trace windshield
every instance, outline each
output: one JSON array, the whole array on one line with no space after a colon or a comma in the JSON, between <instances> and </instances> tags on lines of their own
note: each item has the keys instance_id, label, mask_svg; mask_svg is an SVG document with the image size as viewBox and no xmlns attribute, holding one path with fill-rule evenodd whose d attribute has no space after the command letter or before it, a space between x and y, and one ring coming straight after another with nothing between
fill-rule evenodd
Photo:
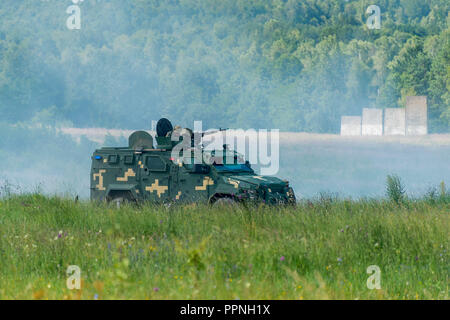
<instances>
[{"instance_id":1,"label":"windshield","mask_svg":"<svg viewBox=\"0 0 450 320\"><path fill-rule=\"evenodd\" d=\"M253 171L250 167L245 164L225 164L227 165L219 164L214 164L215 169L219 172L248 172L253 173Z\"/></svg>"}]
</instances>

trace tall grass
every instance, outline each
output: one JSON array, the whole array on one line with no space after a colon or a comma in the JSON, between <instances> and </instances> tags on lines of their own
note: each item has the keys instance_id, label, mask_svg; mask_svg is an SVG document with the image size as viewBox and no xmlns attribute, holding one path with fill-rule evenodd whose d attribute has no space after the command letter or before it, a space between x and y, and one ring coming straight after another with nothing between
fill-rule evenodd
<instances>
[{"instance_id":1,"label":"tall grass","mask_svg":"<svg viewBox=\"0 0 450 320\"><path fill-rule=\"evenodd\" d=\"M405 187L402 182L399 176L395 175L388 175L386 181L386 194L389 199L397 204L399 204L404 200L406 191Z\"/></svg>"},{"instance_id":2,"label":"tall grass","mask_svg":"<svg viewBox=\"0 0 450 320\"><path fill-rule=\"evenodd\" d=\"M423 200L406 200L399 205L385 200L365 200L355 201L324 198L320 200L303 202L295 208L279 208L262 206L258 208L217 209L197 205L175 206L125 206L118 208L34 194L12 197L0 201L0 299L95 299L133 298L142 299L329 299L448 299L449 262L448 258L450 201L448 196L431 201ZM82 290L69 290L66 286L66 270L69 265L77 265L81 268ZM381 270L381 290L369 290L365 284L369 275L366 271L369 265L378 265Z\"/></svg>"}]
</instances>

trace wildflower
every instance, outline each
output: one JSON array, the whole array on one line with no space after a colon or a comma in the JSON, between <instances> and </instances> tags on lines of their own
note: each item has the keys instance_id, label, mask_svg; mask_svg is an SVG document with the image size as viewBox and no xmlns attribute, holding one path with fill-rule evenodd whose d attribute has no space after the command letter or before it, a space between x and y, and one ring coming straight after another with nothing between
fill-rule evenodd
<instances>
[{"instance_id":1,"label":"wildflower","mask_svg":"<svg viewBox=\"0 0 450 320\"><path fill-rule=\"evenodd\" d=\"M337 260L338 262L342 262L342 258L338 257Z\"/></svg>"},{"instance_id":2,"label":"wildflower","mask_svg":"<svg viewBox=\"0 0 450 320\"><path fill-rule=\"evenodd\" d=\"M42 288L41 290L34 292L33 293L33 298L37 300L38 300L42 299L45 295L45 292Z\"/></svg>"},{"instance_id":3,"label":"wildflower","mask_svg":"<svg viewBox=\"0 0 450 320\"><path fill-rule=\"evenodd\" d=\"M280 258L280 261L284 261L285 259L284 255L283 257L282 255Z\"/></svg>"},{"instance_id":4,"label":"wildflower","mask_svg":"<svg viewBox=\"0 0 450 320\"><path fill-rule=\"evenodd\" d=\"M99 295L96 293L94 296L94 300L98 300Z\"/></svg>"},{"instance_id":5,"label":"wildflower","mask_svg":"<svg viewBox=\"0 0 450 320\"><path fill-rule=\"evenodd\" d=\"M158 292L159 290L159 288L158 287L154 287L153 290L154 292Z\"/></svg>"}]
</instances>

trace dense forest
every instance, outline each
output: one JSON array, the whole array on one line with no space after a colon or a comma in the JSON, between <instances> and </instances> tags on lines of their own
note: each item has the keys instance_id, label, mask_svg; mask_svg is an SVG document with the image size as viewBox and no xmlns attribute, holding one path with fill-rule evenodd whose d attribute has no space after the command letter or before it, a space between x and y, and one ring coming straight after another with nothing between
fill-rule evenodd
<instances>
[{"instance_id":1,"label":"dense forest","mask_svg":"<svg viewBox=\"0 0 450 320\"><path fill-rule=\"evenodd\" d=\"M69 16L65 9L74 3L69 0L2 0L0 4L0 122L61 124L82 127L98 126L128 128L150 128L150 121L165 116L182 125L192 126L194 120L203 120L205 127L278 128L284 131L339 132L341 115L359 115L363 107L403 107L406 95L428 95L430 132L450 132L450 21L448 0L163 0L85 0L78 4L81 10L81 30L69 30L65 24ZM368 29L366 22L369 16L365 9L373 3L381 8L381 29Z\"/></svg>"}]
</instances>

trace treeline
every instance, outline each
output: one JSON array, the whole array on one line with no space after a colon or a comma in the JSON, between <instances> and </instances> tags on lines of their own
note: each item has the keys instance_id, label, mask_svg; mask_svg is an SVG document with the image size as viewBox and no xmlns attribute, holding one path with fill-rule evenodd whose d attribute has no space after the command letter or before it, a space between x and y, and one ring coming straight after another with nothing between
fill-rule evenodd
<instances>
[{"instance_id":1,"label":"treeline","mask_svg":"<svg viewBox=\"0 0 450 320\"><path fill-rule=\"evenodd\" d=\"M72 1L2 0L0 4L0 118L7 122L65 123L79 127L98 126L129 128L149 128L151 120L165 116L182 125L192 126L194 120L203 120L205 127L279 128L283 130L319 132L339 132L340 115L359 115L363 107L402 107L407 95L428 95L431 132L450 132L450 42L449 15L450 3L446 0L273 0L163 0L103 1L87 0L81 3L81 30L68 30L66 26L67 8ZM381 8L381 30L369 30L366 25L367 17L366 8L374 3Z\"/></svg>"}]
</instances>

